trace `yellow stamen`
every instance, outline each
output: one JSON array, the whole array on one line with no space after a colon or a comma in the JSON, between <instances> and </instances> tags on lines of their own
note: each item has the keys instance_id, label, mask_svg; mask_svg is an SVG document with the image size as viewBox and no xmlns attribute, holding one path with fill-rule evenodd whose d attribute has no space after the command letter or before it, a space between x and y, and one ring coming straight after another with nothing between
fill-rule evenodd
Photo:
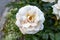
<instances>
[{"instance_id":1,"label":"yellow stamen","mask_svg":"<svg viewBox=\"0 0 60 40\"><path fill-rule=\"evenodd\" d=\"M35 14L31 14L27 13L26 15L30 21L33 21L35 17Z\"/></svg>"}]
</instances>

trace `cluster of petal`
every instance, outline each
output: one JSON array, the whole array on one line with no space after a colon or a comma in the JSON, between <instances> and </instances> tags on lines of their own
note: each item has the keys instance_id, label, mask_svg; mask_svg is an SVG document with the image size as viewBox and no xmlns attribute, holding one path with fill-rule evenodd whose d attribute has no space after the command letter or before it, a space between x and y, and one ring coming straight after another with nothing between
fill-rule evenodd
<instances>
[{"instance_id":1,"label":"cluster of petal","mask_svg":"<svg viewBox=\"0 0 60 40\"><path fill-rule=\"evenodd\" d=\"M25 6L19 9L18 14L17 12L16 17L17 21L16 19L16 24L19 28L22 33L25 34L34 34L38 32L39 30L43 30L44 26L43 24L45 19L44 16L44 14L38 7L29 5L27 6Z\"/></svg>"},{"instance_id":2,"label":"cluster of petal","mask_svg":"<svg viewBox=\"0 0 60 40\"><path fill-rule=\"evenodd\" d=\"M58 20L59 18L60 20L60 0L58 0L58 3L52 6L53 8L53 14L55 14Z\"/></svg>"}]
</instances>

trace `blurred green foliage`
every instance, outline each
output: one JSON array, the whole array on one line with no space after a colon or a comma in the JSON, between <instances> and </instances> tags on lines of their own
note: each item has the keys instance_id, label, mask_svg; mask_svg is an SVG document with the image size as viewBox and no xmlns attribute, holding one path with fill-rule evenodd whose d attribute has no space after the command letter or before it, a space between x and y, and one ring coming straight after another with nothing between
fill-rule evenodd
<instances>
[{"instance_id":1,"label":"blurred green foliage","mask_svg":"<svg viewBox=\"0 0 60 40\"><path fill-rule=\"evenodd\" d=\"M6 19L7 19L4 27L3 30L5 34L4 36L4 40L19 40L23 37L23 39L28 40L60 40L60 20L57 20L56 16L53 14L52 15L53 10L52 9L54 8L50 7L56 3L57 2L54 3L44 2L40 0L21 0L18 2L12 2L7 5L8 7L12 7L11 8L6 17ZM40 31L37 33L33 35L32 34L28 35L24 35L24 38L18 27L15 25L16 19L16 13L18 12L19 8L20 8L26 5L34 5L41 9L41 11L45 12L44 13L45 19L44 25L44 29L41 31Z\"/></svg>"}]
</instances>

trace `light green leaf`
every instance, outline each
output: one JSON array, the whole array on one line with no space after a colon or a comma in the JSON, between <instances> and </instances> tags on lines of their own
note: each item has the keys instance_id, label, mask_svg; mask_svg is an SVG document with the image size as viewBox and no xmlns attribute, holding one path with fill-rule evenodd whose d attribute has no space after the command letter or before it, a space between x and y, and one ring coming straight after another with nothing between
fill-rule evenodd
<instances>
[{"instance_id":1,"label":"light green leaf","mask_svg":"<svg viewBox=\"0 0 60 40\"><path fill-rule=\"evenodd\" d=\"M53 33L49 33L50 37L51 40L54 40L54 34Z\"/></svg>"},{"instance_id":2,"label":"light green leaf","mask_svg":"<svg viewBox=\"0 0 60 40\"><path fill-rule=\"evenodd\" d=\"M55 40L60 40L60 33L56 33L55 36Z\"/></svg>"}]
</instances>

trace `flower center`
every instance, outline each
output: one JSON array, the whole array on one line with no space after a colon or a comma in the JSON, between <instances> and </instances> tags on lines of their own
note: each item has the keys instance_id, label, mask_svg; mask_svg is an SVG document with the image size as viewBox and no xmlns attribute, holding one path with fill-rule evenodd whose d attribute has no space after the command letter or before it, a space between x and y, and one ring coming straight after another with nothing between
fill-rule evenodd
<instances>
[{"instance_id":1,"label":"flower center","mask_svg":"<svg viewBox=\"0 0 60 40\"><path fill-rule=\"evenodd\" d=\"M26 14L27 17L29 21L34 21L35 17L35 14Z\"/></svg>"},{"instance_id":2,"label":"flower center","mask_svg":"<svg viewBox=\"0 0 60 40\"><path fill-rule=\"evenodd\" d=\"M32 20L33 18L33 16L29 16L29 18L27 19Z\"/></svg>"}]
</instances>

